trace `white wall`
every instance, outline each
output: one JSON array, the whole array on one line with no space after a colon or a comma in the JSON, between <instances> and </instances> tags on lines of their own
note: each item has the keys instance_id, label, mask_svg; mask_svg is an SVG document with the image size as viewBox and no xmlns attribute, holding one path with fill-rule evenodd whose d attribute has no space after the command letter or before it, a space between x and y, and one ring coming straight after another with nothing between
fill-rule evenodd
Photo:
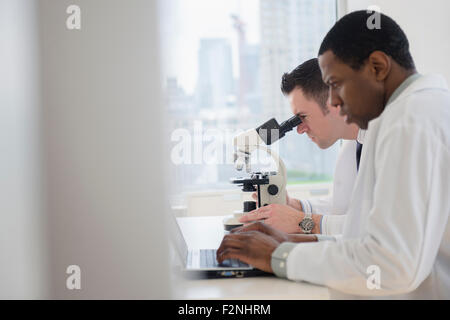
<instances>
[{"instance_id":1,"label":"white wall","mask_svg":"<svg viewBox=\"0 0 450 320\"><path fill-rule=\"evenodd\" d=\"M389 16L395 20L405 32L410 42L410 50L416 64L417 69L421 74L438 73L446 77L448 83L450 84L450 62L448 57L450 56L450 21L449 17L450 7L450 1L446 0L434 0L430 1L420 0L341 0L347 9L347 12L366 9L371 5L377 5L381 10L381 12Z\"/></svg>"},{"instance_id":2,"label":"white wall","mask_svg":"<svg viewBox=\"0 0 450 320\"><path fill-rule=\"evenodd\" d=\"M38 29L36 9L36 2L27 0L1 0L0 5L0 299L31 299L48 297L47 259L43 228L46 222L41 203L40 139L39 66Z\"/></svg>"}]
</instances>

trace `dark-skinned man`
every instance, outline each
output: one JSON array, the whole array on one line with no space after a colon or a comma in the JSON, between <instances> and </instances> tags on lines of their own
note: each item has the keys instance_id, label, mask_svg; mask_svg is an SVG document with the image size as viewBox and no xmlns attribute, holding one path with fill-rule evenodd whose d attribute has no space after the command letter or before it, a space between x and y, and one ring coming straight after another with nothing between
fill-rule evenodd
<instances>
[{"instance_id":1,"label":"dark-skinned man","mask_svg":"<svg viewBox=\"0 0 450 320\"><path fill-rule=\"evenodd\" d=\"M278 276L298 281L306 281L330 287L332 298L354 298L361 297L450 299L450 228L448 219L450 211L450 168L450 93L444 79L436 75L424 76L417 74L406 35L392 19L382 14L380 28L369 29L367 22L372 15L363 10L344 15L327 34L319 51L319 62L324 82L328 85L331 105L341 105L341 112L347 116L347 121L367 130L359 171L344 227L342 238L319 241L315 235L287 235L261 223L245 227L225 237L218 251L218 260L237 258Z\"/></svg>"}]
</instances>

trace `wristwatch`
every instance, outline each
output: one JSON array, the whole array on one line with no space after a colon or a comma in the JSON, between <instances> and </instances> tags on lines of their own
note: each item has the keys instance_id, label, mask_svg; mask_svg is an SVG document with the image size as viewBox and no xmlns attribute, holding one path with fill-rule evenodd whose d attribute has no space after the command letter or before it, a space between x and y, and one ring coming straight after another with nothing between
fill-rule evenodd
<instances>
[{"instance_id":1,"label":"wristwatch","mask_svg":"<svg viewBox=\"0 0 450 320\"><path fill-rule=\"evenodd\" d=\"M315 224L312 218L312 214L310 213L305 213L305 217L303 219L299 224L300 229L301 227L302 232L306 234L310 234L312 231L315 225Z\"/></svg>"}]
</instances>

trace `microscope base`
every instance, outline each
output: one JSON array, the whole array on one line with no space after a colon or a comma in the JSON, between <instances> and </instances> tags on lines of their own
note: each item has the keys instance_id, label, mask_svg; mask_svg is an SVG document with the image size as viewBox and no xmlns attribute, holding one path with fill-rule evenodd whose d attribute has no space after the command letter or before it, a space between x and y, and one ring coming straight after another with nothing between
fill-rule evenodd
<instances>
[{"instance_id":1,"label":"microscope base","mask_svg":"<svg viewBox=\"0 0 450 320\"><path fill-rule=\"evenodd\" d=\"M230 231L235 228L243 226L244 224L238 220L242 214L236 214L225 217L223 220L224 229L227 231ZM237 216L238 215L240 216Z\"/></svg>"}]
</instances>

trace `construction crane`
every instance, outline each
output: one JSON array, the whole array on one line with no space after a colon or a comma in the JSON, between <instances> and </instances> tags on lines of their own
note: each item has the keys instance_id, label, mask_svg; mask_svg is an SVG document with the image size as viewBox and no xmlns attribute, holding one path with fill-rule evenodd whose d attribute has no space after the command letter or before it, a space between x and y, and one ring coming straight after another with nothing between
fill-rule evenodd
<instances>
[{"instance_id":1,"label":"construction crane","mask_svg":"<svg viewBox=\"0 0 450 320\"><path fill-rule=\"evenodd\" d=\"M233 26L236 31L238 35L239 68L239 80L238 105L239 108L243 108L245 104L245 95L248 90L248 80L249 78L247 73L247 69L245 66L245 53L247 44L246 41L245 24L237 14L232 14L231 18L233 21Z\"/></svg>"}]
</instances>

